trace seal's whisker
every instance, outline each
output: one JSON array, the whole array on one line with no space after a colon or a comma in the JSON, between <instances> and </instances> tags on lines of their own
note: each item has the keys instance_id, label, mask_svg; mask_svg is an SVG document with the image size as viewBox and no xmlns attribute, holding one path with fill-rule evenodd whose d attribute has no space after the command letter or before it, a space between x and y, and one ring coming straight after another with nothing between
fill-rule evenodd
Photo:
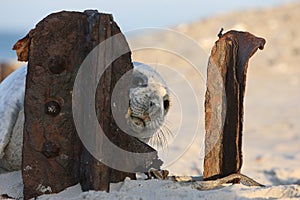
<instances>
[{"instance_id":1,"label":"seal's whisker","mask_svg":"<svg viewBox=\"0 0 300 200\"><path fill-rule=\"evenodd\" d=\"M173 137L173 133L172 132L169 128L169 127L165 125L161 127L160 127L157 133L153 136L152 140L152 144L158 147L162 147L161 148L165 146L168 147L168 144L170 137Z\"/></svg>"},{"instance_id":2,"label":"seal's whisker","mask_svg":"<svg viewBox=\"0 0 300 200\"><path fill-rule=\"evenodd\" d=\"M167 124L166 124L161 128L164 128L166 132L168 137L173 137L174 136L173 133Z\"/></svg>"},{"instance_id":3,"label":"seal's whisker","mask_svg":"<svg viewBox=\"0 0 300 200\"><path fill-rule=\"evenodd\" d=\"M167 141L166 134L164 132L163 126L162 128L161 126L159 132L161 136L160 147L164 147L162 146L167 145Z\"/></svg>"},{"instance_id":4,"label":"seal's whisker","mask_svg":"<svg viewBox=\"0 0 300 200\"><path fill-rule=\"evenodd\" d=\"M163 126L162 129L163 134L164 136L164 140L166 141L164 141L167 146L168 144L168 140L169 142L168 138L170 135L169 128L168 130L167 126Z\"/></svg>"},{"instance_id":5,"label":"seal's whisker","mask_svg":"<svg viewBox=\"0 0 300 200\"><path fill-rule=\"evenodd\" d=\"M151 146L152 144L155 148L159 146L160 146L159 141L161 140L160 135L156 133L151 139L150 142L151 140Z\"/></svg>"},{"instance_id":6,"label":"seal's whisker","mask_svg":"<svg viewBox=\"0 0 300 200\"><path fill-rule=\"evenodd\" d=\"M163 127L160 127L159 133L161 134L161 141L159 141L160 143L160 147L167 146L168 142L166 141L168 141L166 137L166 133L165 135Z\"/></svg>"},{"instance_id":7,"label":"seal's whisker","mask_svg":"<svg viewBox=\"0 0 300 200\"><path fill-rule=\"evenodd\" d=\"M165 119L164 124L168 126L173 126L172 122L168 120L166 120Z\"/></svg>"}]
</instances>

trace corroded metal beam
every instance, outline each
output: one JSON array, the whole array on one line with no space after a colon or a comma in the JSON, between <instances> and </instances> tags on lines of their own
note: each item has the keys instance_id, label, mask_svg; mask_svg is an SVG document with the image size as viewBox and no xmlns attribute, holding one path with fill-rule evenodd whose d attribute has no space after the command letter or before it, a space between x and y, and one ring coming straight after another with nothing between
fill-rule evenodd
<instances>
[{"instance_id":1,"label":"corroded metal beam","mask_svg":"<svg viewBox=\"0 0 300 200\"><path fill-rule=\"evenodd\" d=\"M70 186L80 182L83 190L109 190L109 183L122 181L126 177L135 178L135 174L131 172L125 172L113 169L94 158L79 139L74 122L72 110L72 95L75 79L80 66L91 51L102 42L121 32L111 15L89 10L84 12L62 12L51 14L36 25L35 29L31 30L27 36L17 42L14 48L17 52L19 61L28 61L28 72L26 82L24 136L22 166L22 173L24 184L24 198L28 199L46 193L57 193ZM131 152L155 152L149 158L149 163L152 163L153 159L158 161L156 151L133 137L128 135L119 128L112 115L111 106L111 96L116 83L124 74L132 69L131 53L124 37L121 33L120 41L124 48L129 50L125 54L117 58L111 63L107 63L109 66L101 77L94 97L96 101L95 108L98 120L110 141L119 147ZM128 104L122 105L117 102L124 117ZM106 51L100 53L97 59L106 61ZM128 96L129 84L124 86L123 97ZM103 140L95 146L101 153L103 146ZM126 157L117 158L125 163L129 162ZM91 62L98 69L97 60Z\"/></svg>"},{"instance_id":2,"label":"corroded metal beam","mask_svg":"<svg viewBox=\"0 0 300 200\"><path fill-rule=\"evenodd\" d=\"M259 38L247 32L229 31L223 35L219 34L219 39L215 44L211 51L211 55L209 59L207 74L207 87L205 101L205 125L206 129L205 144L204 174L203 176L204 180L212 180L223 177L235 173L240 173L242 165L242 138L244 110L243 103L246 84L248 62L251 56L259 49L263 49L265 42L264 38Z\"/></svg>"}]
</instances>

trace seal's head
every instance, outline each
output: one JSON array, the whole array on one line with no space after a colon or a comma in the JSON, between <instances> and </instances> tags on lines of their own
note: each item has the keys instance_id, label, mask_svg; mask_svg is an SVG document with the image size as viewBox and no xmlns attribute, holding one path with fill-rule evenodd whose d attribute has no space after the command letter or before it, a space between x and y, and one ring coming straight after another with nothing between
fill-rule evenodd
<instances>
[{"instance_id":1,"label":"seal's head","mask_svg":"<svg viewBox=\"0 0 300 200\"><path fill-rule=\"evenodd\" d=\"M170 98L169 91L164 80L162 78L154 69L144 64L138 63L135 62L132 80L132 85L130 90L129 103L129 107L128 112L126 116L127 122L136 137L143 141L147 141L152 138L152 136L158 132L163 133L162 127L165 121L166 114L168 113L170 105Z\"/></svg>"}]
</instances>

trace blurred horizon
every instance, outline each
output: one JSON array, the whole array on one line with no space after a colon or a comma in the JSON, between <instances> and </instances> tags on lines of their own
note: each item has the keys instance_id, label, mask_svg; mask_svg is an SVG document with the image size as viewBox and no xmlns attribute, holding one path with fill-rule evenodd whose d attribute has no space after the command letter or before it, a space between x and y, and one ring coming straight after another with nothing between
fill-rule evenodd
<instances>
[{"instance_id":1,"label":"blurred horizon","mask_svg":"<svg viewBox=\"0 0 300 200\"><path fill-rule=\"evenodd\" d=\"M10 60L16 59L15 53L11 49L14 43L19 39L25 36L37 23L48 15L54 12L58 12L63 10L74 11L83 11L87 9L95 9L100 12L111 13L123 32L127 32L131 30L146 27L170 27L185 23L189 23L205 19L214 16L226 13L237 11L253 9L262 9L277 6L291 2L295 2L297 0L263 0L241 1L227 0L222 2L215 0L206 1L190 0L176 2L169 0L160 1L156 0L149 2L143 2L136 0L132 0L125 3L114 0L100 2L93 0L79 1L81 0L65 1L60 1L56 0L39 3L35 0L19 1L3 1L0 10L2 16L0 19L0 62Z\"/></svg>"},{"instance_id":2,"label":"blurred horizon","mask_svg":"<svg viewBox=\"0 0 300 200\"><path fill-rule=\"evenodd\" d=\"M182 23L186 23L213 16L218 14L247 9L270 7L286 3L296 1L296 0L262 0L242 1L226 0L221 3L217 0L211 0L206 2L195 0L178 1L175 3L169 0L160 1L156 0L149 2L142 2L138 0L132 0L125 5L115 0L112 0L108 2L97 2L94 0L85 0L87 1L73 0L71 3L66 1L51 1L43 2L42 6L36 3L36 0L29 0L16 3L15 1L3 1L0 10L2 16L0 19L0 31L5 33L28 31L33 28L37 23L48 15L54 12L58 12L63 10L76 11L83 11L87 9L95 9L101 12L113 14L114 18L123 30L121 31L127 31L138 28L145 27L170 27ZM9 16L9 21L5 16ZM12 11L14 11L11 17Z\"/></svg>"}]
</instances>

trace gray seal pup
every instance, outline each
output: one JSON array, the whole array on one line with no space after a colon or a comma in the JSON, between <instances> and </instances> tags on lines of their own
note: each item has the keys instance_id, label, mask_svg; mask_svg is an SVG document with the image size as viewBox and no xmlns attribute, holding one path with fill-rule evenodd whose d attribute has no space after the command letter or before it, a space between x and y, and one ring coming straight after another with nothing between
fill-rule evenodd
<instances>
[{"instance_id":1,"label":"gray seal pup","mask_svg":"<svg viewBox=\"0 0 300 200\"><path fill-rule=\"evenodd\" d=\"M170 107L170 96L168 88L165 82L159 73L158 73L151 67L142 63L134 62L134 67L132 75L132 85L130 86L128 111L124 118L133 133L129 133L144 142L152 142L161 145L166 142L161 140L165 138L165 134L170 132L169 129L163 126L165 119ZM24 104L25 86L27 70L27 66L23 66L15 71L0 84L0 167L10 171L21 169L22 149L24 114Z\"/></svg>"},{"instance_id":2,"label":"gray seal pup","mask_svg":"<svg viewBox=\"0 0 300 200\"><path fill-rule=\"evenodd\" d=\"M132 77L132 85L130 89L129 96L129 106L128 111L126 117L127 123L130 127L133 132L134 132L134 136L145 142L152 141L150 142L155 143L160 146L167 141L161 140L166 138L166 134L170 133L168 127L164 125L166 117L170 107L170 92L168 88L166 83L159 73L149 66L142 63L134 62L134 69Z\"/></svg>"}]
</instances>

